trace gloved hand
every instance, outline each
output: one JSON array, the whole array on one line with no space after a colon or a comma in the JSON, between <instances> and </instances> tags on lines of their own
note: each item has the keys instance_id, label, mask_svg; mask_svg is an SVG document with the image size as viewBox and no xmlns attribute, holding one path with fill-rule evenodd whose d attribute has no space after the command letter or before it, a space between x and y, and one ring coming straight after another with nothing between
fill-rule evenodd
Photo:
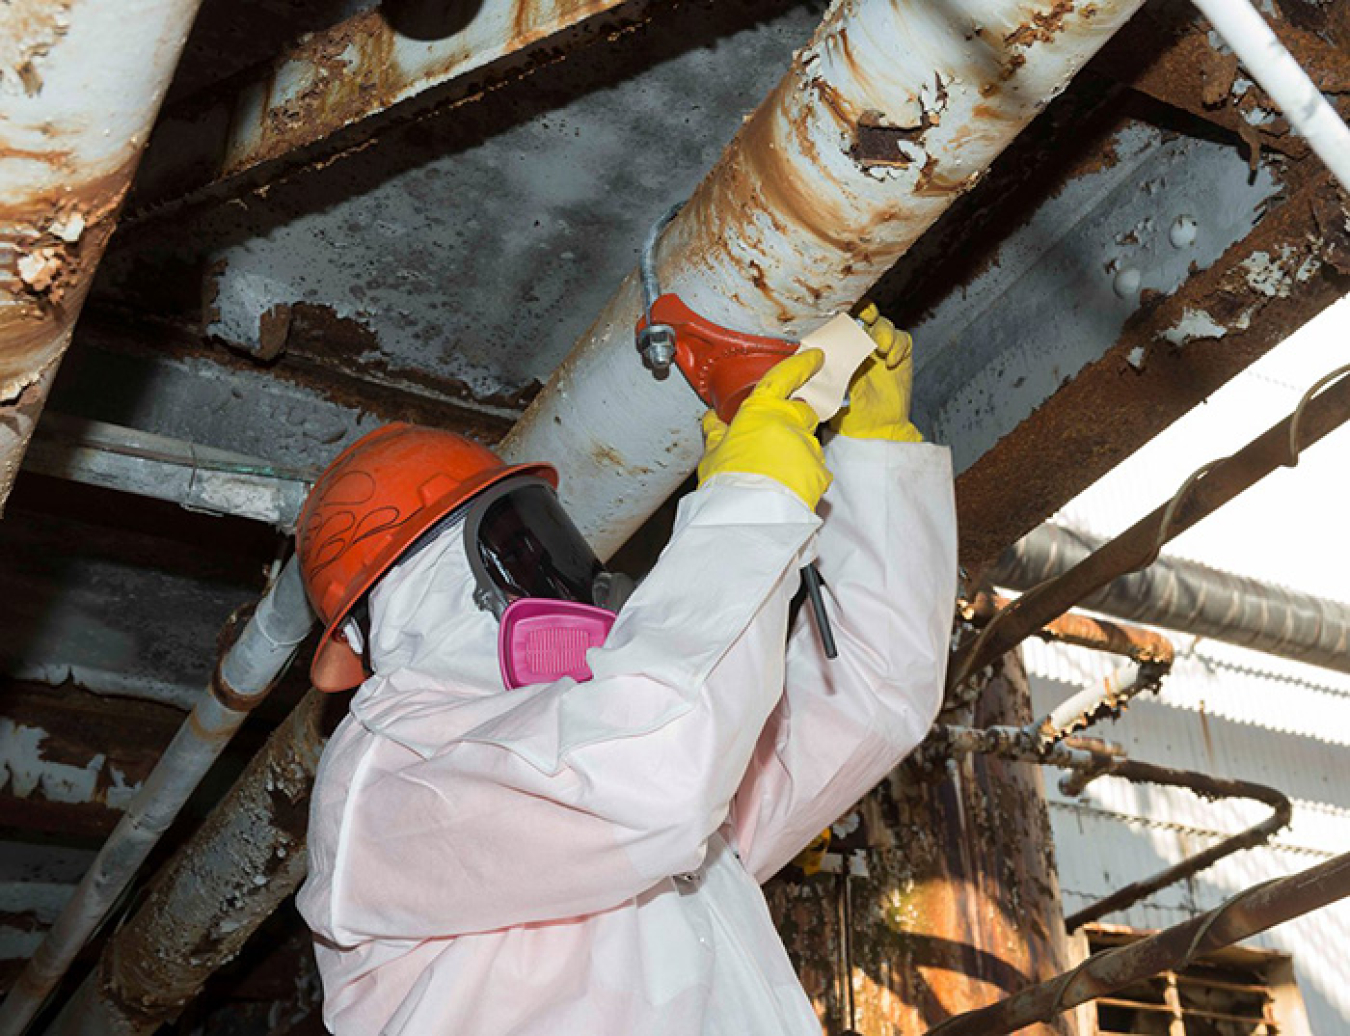
<instances>
[{"instance_id":1,"label":"gloved hand","mask_svg":"<svg viewBox=\"0 0 1350 1036\"><path fill-rule=\"evenodd\" d=\"M881 315L874 304L869 304L858 317L878 347L861 366L850 383L849 405L831 420L831 427L838 433L852 438L885 440L899 442L923 442L922 435L909 419L912 382L912 338L907 332L896 329L893 323Z\"/></svg>"},{"instance_id":2,"label":"gloved hand","mask_svg":"<svg viewBox=\"0 0 1350 1036\"><path fill-rule=\"evenodd\" d=\"M768 476L792 491L813 510L832 480L814 431L818 422L815 412L805 403L788 398L821 369L825 357L819 349L809 349L785 359L770 370L741 405L730 424L723 423L712 410L703 417L704 456L698 468L700 486L717 474L733 472Z\"/></svg>"}]
</instances>

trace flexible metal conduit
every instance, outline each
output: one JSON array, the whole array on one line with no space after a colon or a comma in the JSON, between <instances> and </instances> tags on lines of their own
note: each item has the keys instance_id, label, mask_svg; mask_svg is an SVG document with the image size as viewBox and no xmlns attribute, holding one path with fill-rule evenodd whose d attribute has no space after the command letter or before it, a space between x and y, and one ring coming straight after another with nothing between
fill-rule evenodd
<instances>
[{"instance_id":1,"label":"flexible metal conduit","mask_svg":"<svg viewBox=\"0 0 1350 1036\"><path fill-rule=\"evenodd\" d=\"M722 326L759 334L799 336L855 303L906 251L1137 9L1141 0L945 0L941 3L845 0L833 4L810 43L797 53L787 74L745 124L662 237L658 267L660 282L697 312ZM507 459L550 460L560 471L562 500L602 557L615 551L696 466L700 447L698 421L704 407L677 374L660 381L644 368L633 344L641 306L637 271L632 272L502 445Z\"/></svg>"},{"instance_id":2,"label":"flexible metal conduit","mask_svg":"<svg viewBox=\"0 0 1350 1036\"><path fill-rule=\"evenodd\" d=\"M314 622L294 557L263 596L233 646L224 655L211 684L180 729L86 873L72 897L0 1007L0 1036L20 1036L61 980L77 954L110 911L211 765L254 707L264 699Z\"/></svg>"},{"instance_id":3,"label":"flexible metal conduit","mask_svg":"<svg viewBox=\"0 0 1350 1036\"><path fill-rule=\"evenodd\" d=\"M1112 993L1164 971L1182 969L1194 959L1350 896L1350 853L1297 874L1258 885L1237 894L1216 909L1139 942L1094 954L1074 969L989 1006L951 1018L928 1031L927 1036L1006 1036L1039 1022L1046 1022L1076 1005Z\"/></svg>"},{"instance_id":4,"label":"flexible metal conduit","mask_svg":"<svg viewBox=\"0 0 1350 1036\"><path fill-rule=\"evenodd\" d=\"M1114 616L1187 632L1350 674L1350 606L1219 571L1196 563L1162 556L1145 570L1119 578L1081 600L1080 605ZM1105 545L1104 541L1058 526L1043 525L1006 551L987 576L994 583L1024 592L1047 580L1061 576Z\"/></svg>"}]
</instances>

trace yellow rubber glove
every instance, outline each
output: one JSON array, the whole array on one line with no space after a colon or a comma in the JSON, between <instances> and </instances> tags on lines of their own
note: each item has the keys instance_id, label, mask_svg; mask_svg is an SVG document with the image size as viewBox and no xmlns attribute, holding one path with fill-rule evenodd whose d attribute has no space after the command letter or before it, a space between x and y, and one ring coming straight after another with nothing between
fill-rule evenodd
<instances>
[{"instance_id":1,"label":"yellow rubber glove","mask_svg":"<svg viewBox=\"0 0 1350 1036\"><path fill-rule=\"evenodd\" d=\"M818 835L791 861L800 868L806 876L811 876L820 872L831 842L832 833L831 828L827 827Z\"/></svg>"},{"instance_id":2,"label":"yellow rubber glove","mask_svg":"<svg viewBox=\"0 0 1350 1036\"><path fill-rule=\"evenodd\" d=\"M789 399L823 366L824 354L813 348L791 356L772 368L744 401L728 426L711 410L703 418L705 452L698 468L699 486L721 473L763 474L786 487L814 509L832 480L814 431L818 422L815 412L806 403Z\"/></svg>"},{"instance_id":3,"label":"yellow rubber glove","mask_svg":"<svg viewBox=\"0 0 1350 1036\"><path fill-rule=\"evenodd\" d=\"M876 439L899 442L923 442L922 435L909 419L912 383L912 338L907 332L896 329L891 321L881 316L875 305L869 304L858 316L878 348L862 365L850 383L849 405L831 420L831 426L839 434L858 439Z\"/></svg>"}]
</instances>

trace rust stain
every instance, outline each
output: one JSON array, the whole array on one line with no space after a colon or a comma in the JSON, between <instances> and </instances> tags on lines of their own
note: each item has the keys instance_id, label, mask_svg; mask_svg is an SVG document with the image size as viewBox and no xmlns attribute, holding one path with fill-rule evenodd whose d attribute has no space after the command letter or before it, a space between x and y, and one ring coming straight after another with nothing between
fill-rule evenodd
<instances>
[{"instance_id":1,"label":"rust stain","mask_svg":"<svg viewBox=\"0 0 1350 1036\"><path fill-rule=\"evenodd\" d=\"M1057 0L1048 11L1035 13L1029 22L1024 23L1003 38L1008 47L1028 47L1035 43L1050 43L1062 31L1066 20L1074 11L1074 0Z\"/></svg>"},{"instance_id":2,"label":"rust stain","mask_svg":"<svg viewBox=\"0 0 1350 1036\"><path fill-rule=\"evenodd\" d=\"M2 7L3 15L0 19L0 85L11 76L29 97L36 95L42 90L41 61L67 33L70 1L46 2L39 0L11 0Z\"/></svg>"},{"instance_id":3,"label":"rust stain","mask_svg":"<svg viewBox=\"0 0 1350 1036\"><path fill-rule=\"evenodd\" d=\"M69 155L54 151L51 164L59 184L27 197L0 202L0 254L6 257L0 268L0 294L10 297L0 321L0 401L10 401L26 386L32 384L59 354L92 281L93 274L115 224L117 211L126 193L139 156L138 148L110 173L81 179Z\"/></svg>"}]
</instances>

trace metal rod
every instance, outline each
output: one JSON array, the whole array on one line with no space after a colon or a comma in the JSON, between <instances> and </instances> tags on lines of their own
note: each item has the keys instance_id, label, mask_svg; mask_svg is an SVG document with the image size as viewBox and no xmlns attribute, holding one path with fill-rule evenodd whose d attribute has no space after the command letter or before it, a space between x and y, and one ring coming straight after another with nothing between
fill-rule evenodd
<instances>
[{"instance_id":1,"label":"metal rod","mask_svg":"<svg viewBox=\"0 0 1350 1036\"><path fill-rule=\"evenodd\" d=\"M1297 874L1258 885L1237 894L1216 909L1139 942L1095 954L1070 971L986 1007L954 1017L929 1030L926 1036L1006 1036L1033 1024L1047 1022L1074 1006L1119 990L1164 971L1181 969L1197 958L1350 896L1350 853Z\"/></svg>"},{"instance_id":2,"label":"metal rod","mask_svg":"<svg viewBox=\"0 0 1350 1036\"><path fill-rule=\"evenodd\" d=\"M750 117L662 237L658 266L661 285L715 324L794 339L853 306L963 192L972 187L998 154L1140 6L1140 0L945 0L940 4L853 0L831 6L813 39L796 53L787 74ZM506 459L546 459L559 467L562 501L603 558L618 548L694 469L702 446L697 423L705 407L680 378L653 379L633 349L633 332L643 309L640 276L633 270L501 446Z\"/></svg>"},{"instance_id":3,"label":"metal rod","mask_svg":"<svg viewBox=\"0 0 1350 1036\"><path fill-rule=\"evenodd\" d=\"M1144 783L1183 788L1207 799L1244 798L1261 802L1271 807L1272 813L1260 822L1148 878L1126 886L1097 902L1065 918L1066 929L1070 932L1107 914L1124 909L1159 890L1184 880L1224 858L1241 850L1262 845L1291 822L1292 804L1286 795L1276 789L1246 781L1220 778L1192 771L1183 771L1127 759L1110 763L1103 772L1136 783Z\"/></svg>"},{"instance_id":4,"label":"metal rod","mask_svg":"<svg viewBox=\"0 0 1350 1036\"><path fill-rule=\"evenodd\" d=\"M265 698L314 622L301 580L298 563L292 558L262 598L239 636L221 660L215 676L89 868L67 905L0 1006L0 1036L20 1036L70 967L78 952L102 923L209 768L254 707Z\"/></svg>"},{"instance_id":5,"label":"metal rod","mask_svg":"<svg viewBox=\"0 0 1350 1036\"><path fill-rule=\"evenodd\" d=\"M1156 559L1161 546L1222 506L1278 467L1296 464L1299 453L1350 419L1350 368L1345 368L1319 383L1300 403L1294 414L1274 426L1232 456L1211 463L1187 480L1171 500L1061 575L1030 590L1003 611L973 641L958 651L949 669L949 685L954 686L1119 576L1144 568Z\"/></svg>"},{"instance_id":6,"label":"metal rod","mask_svg":"<svg viewBox=\"0 0 1350 1036\"><path fill-rule=\"evenodd\" d=\"M1237 575L1229 574L1194 562L1163 556L1143 571L1119 577L1077 603L1119 617L1166 627L1350 674L1350 606ZM1064 527L1044 524L1007 550L987 574L989 581L1022 592L1063 574L1104 545L1104 541Z\"/></svg>"},{"instance_id":7,"label":"metal rod","mask_svg":"<svg viewBox=\"0 0 1350 1036\"><path fill-rule=\"evenodd\" d=\"M1248 0L1192 0L1236 54L1246 69L1278 105L1288 120L1337 179L1345 191L1350 192L1350 130L1311 79Z\"/></svg>"}]
</instances>

